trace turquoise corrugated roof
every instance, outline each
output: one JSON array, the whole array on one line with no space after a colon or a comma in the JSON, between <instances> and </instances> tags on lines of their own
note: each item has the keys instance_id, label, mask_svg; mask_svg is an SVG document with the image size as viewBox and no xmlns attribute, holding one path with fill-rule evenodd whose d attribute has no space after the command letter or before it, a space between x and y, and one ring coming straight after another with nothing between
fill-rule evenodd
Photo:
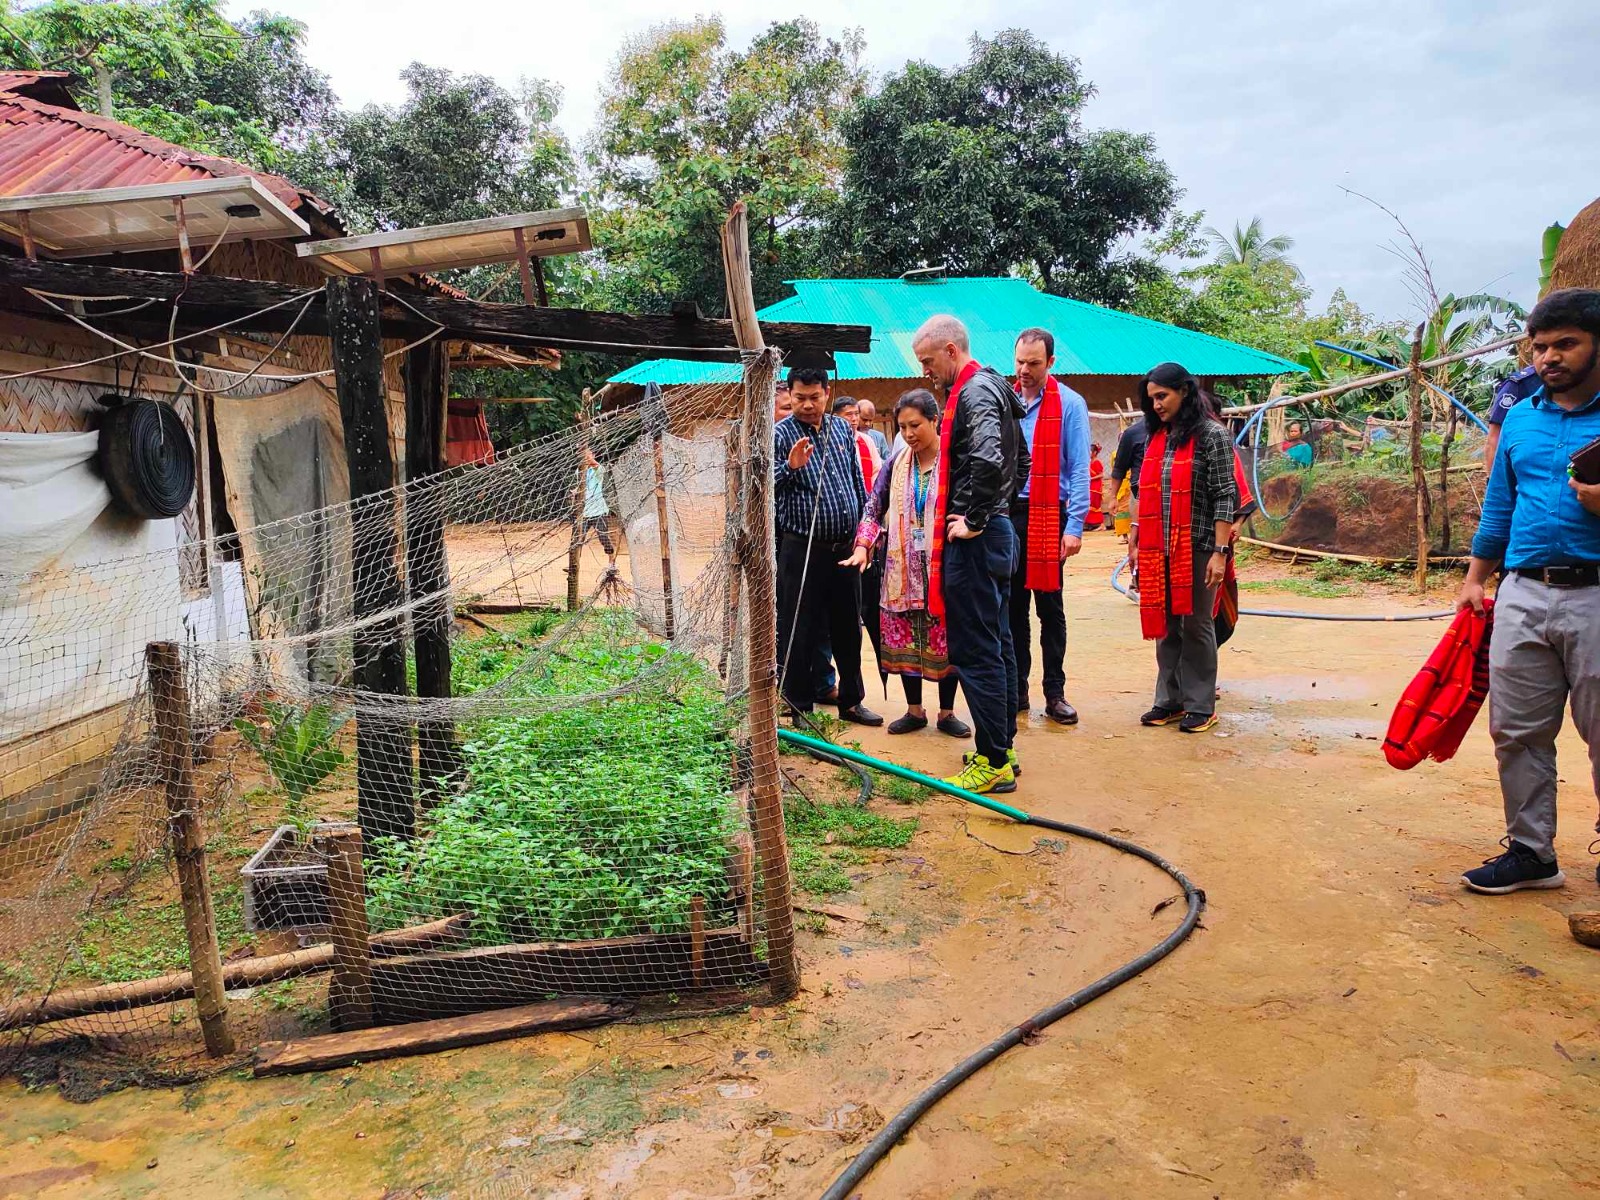
<instances>
[{"instance_id":1,"label":"turquoise corrugated roof","mask_svg":"<svg viewBox=\"0 0 1600 1200\"><path fill-rule=\"evenodd\" d=\"M892 279L790 280L796 295L760 310L763 320L870 325L874 331L871 351L836 355L839 379L910 378L922 375L909 344L915 331L929 316L950 312L965 322L972 336L974 357L1009 374L1016 332L1031 325L1047 328L1055 335L1058 375L1140 376L1160 361L1178 361L1198 376L1259 376L1304 371L1297 363L1236 343L1099 306L1039 292L1024 280L1009 278L948 278L917 282ZM737 382L737 365L658 359L639 364L611 377L613 382L662 385Z\"/></svg>"}]
</instances>

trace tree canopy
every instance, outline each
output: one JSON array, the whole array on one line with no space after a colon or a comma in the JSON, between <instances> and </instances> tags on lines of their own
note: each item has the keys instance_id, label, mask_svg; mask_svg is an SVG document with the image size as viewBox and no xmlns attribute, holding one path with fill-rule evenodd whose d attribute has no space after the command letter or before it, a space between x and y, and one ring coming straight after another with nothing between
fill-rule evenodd
<instances>
[{"instance_id":1,"label":"tree canopy","mask_svg":"<svg viewBox=\"0 0 1600 1200\"><path fill-rule=\"evenodd\" d=\"M949 70L914 61L849 111L842 124L850 153L838 223L851 273L897 276L914 267L943 265L954 274L1029 275L1047 291L1112 304L1127 302L1146 265L1120 247L1128 236L1156 230L1170 213L1180 192L1149 134L1083 128L1083 110L1094 92L1075 59L1056 53L1029 32L1011 29L989 40L974 37L968 62Z\"/></svg>"},{"instance_id":2,"label":"tree canopy","mask_svg":"<svg viewBox=\"0 0 1600 1200\"><path fill-rule=\"evenodd\" d=\"M607 243L597 284L617 305L658 307L677 299L695 300L709 313L725 308L717 232L734 200L745 199L750 215L757 301L764 304L782 296L782 278L816 273L819 264L815 224L839 186L845 154L838 116L859 100L865 86L859 34L840 40L823 38L814 22L802 19L774 23L743 50L729 48L721 18L702 18L660 26L625 45L609 76L588 155L592 176L588 200Z\"/></svg>"}]
</instances>

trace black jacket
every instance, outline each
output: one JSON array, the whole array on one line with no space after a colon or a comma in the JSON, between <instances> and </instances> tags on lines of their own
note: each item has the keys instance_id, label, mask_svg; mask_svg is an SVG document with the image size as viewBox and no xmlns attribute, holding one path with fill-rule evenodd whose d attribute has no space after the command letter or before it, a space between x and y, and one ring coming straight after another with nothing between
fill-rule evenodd
<instances>
[{"instance_id":1,"label":"black jacket","mask_svg":"<svg viewBox=\"0 0 1600 1200\"><path fill-rule=\"evenodd\" d=\"M999 373L984 366L966 383L959 395L951 437L950 492L946 513L964 516L970 529L982 530L994 515L1009 516L1010 506L1028 476L1030 465L1029 451L1019 423L1025 411L1022 400Z\"/></svg>"}]
</instances>

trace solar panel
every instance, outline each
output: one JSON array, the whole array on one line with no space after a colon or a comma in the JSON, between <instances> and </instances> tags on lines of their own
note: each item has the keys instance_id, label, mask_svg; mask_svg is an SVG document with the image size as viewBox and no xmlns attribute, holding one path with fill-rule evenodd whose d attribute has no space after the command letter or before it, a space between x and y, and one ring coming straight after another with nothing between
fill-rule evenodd
<instances>
[{"instance_id":1,"label":"solar panel","mask_svg":"<svg viewBox=\"0 0 1600 1200\"><path fill-rule=\"evenodd\" d=\"M312 261L328 274L395 276L518 261L525 253L530 260L585 251L592 247L586 212L581 208L566 208L304 243L296 247L299 255Z\"/></svg>"},{"instance_id":2,"label":"solar panel","mask_svg":"<svg viewBox=\"0 0 1600 1200\"><path fill-rule=\"evenodd\" d=\"M67 192L0 197L0 230L37 253L59 259L179 248L185 235L196 255L218 242L287 238L308 235L310 226L250 175L225 178Z\"/></svg>"}]
</instances>

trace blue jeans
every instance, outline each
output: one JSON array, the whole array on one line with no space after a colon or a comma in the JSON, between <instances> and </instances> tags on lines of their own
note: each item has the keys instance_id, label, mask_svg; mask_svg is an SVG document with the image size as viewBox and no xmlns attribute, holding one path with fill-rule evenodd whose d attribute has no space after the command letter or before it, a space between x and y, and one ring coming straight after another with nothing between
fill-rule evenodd
<instances>
[{"instance_id":1,"label":"blue jeans","mask_svg":"<svg viewBox=\"0 0 1600 1200\"><path fill-rule=\"evenodd\" d=\"M975 538L946 541L944 549L943 584L950 663L957 667L974 725L976 749L994 766L1003 766L1016 732L1017 661L1009 621L1011 582L1018 555L1017 539L1010 518L996 516Z\"/></svg>"}]
</instances>

